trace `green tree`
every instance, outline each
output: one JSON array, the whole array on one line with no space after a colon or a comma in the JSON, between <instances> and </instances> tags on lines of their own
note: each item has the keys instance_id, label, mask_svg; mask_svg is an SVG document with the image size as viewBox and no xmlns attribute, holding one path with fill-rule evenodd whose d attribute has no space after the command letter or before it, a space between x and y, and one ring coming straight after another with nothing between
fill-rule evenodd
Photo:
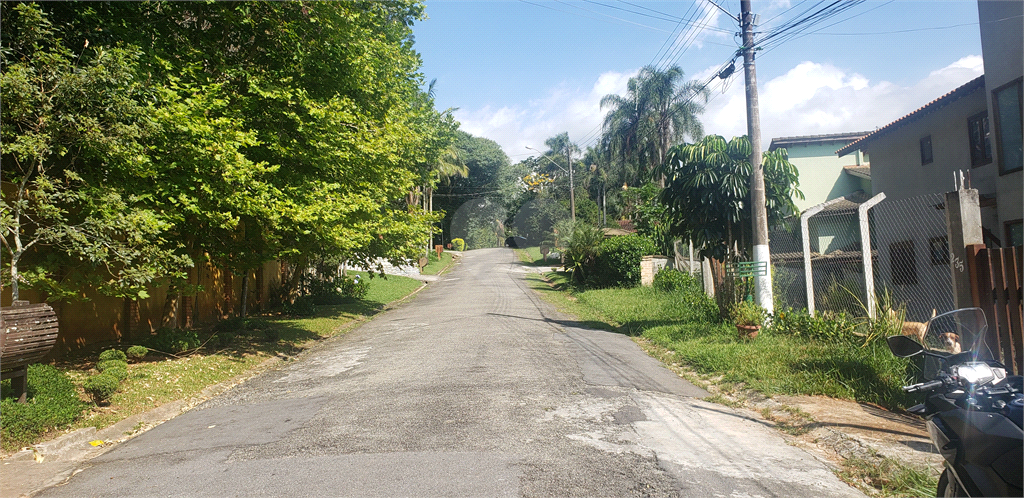
<instances>
[{"instance_id":1,"label":"green tree","mask_svg":"<svg viewBox=\"0 0 1024 498\"><path fill-rule=\"evenodd\" d=\"M176 232L189 255L210 257L214 263L240 274L266 260L288 259L301 269L309 258L326 253L368 266L381 257L397 262L416 255L435 217L421 210L410 210L405 198L411 190L430 183L431 169L454 139L456 124L450 113L434 111L432 98L421 89L420 59L413 49L411 24L424 16L422 4L409 0L388 0L376 2L198 3L158 2L132 3L57 3L43 5L59 19L67 40L104 45L125 44L141 48L139 72L157 92L159 135L152 148L155 166L150 189L144 191L158 211L173 214Z\"/></svg>"},{"instance_id":2,"label":"green tree","mask_svg":"<svg viewBox=\"0 0 1024 498\"><path fill-rule=\"evenodd\" d=\"M77 53L67 48L47 15L36 4L3 4L3 47L0 51L2 116L3 195L0 199L0 230L9 258L5 258L13 297L18 300L22 283L47 293L49 300L71 298L90 285L109 295L145 298L147 286L160 277L177 274L192 264L189 259L166 249L175 244L165 239L170 223L160 212L151 208L135 188L148 181L149 163L142 142L152 135L151 108L140 102L148 98L146 89L134 78L138 53L128 48L83 48Z\"/></svg>"},{"instance_id":3,"label":"green tree","mask_svg":"<svg viewBox=\"0 0 1024 498\"><path fill-rule=\"evenodd\" d=\"M731 255L734 243L738 243L740 252L745 254L751 241L751 216L749 186L751 167L749 162L750 142L745 136L734 138L728 142L721 136L711 134L698 143L674 147L668 154L667 173L668 184L661 194L660 201L667 209L671 223L670 234L691 240L702 256L722 260ZM794 197L804 197L799 190L798 170L789 161L785 149L765 152L763 162L769 224L777 224L786 216L797 211L793 202Z\"/></svg>"},{"instance_id":4,"label":"green tree","mask_svg":"<svg viewBox=\"0 0 1024 498\"><path fill-rule=\"evenodd\" d=\"M684 72L676 66L663 71L647 65L633 78L629 79L626 96L611 94L602 98L600 107L609 109L603 124L602 146L617 160L633 172L636 178L650 178L656 168L663 164L670 148L684 140L688 136L695 140L703 137L703 128L697 117L702 112L709 93L694 82L684 82Z\"/></svg>"}]
</instances>

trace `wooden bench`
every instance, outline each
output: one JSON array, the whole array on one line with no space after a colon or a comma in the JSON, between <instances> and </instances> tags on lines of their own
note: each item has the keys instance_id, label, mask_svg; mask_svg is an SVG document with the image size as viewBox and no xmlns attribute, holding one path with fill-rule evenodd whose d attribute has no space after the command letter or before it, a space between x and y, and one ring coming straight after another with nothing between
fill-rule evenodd
<instances>
[{"instance_id":1,"label":"wooden bench","mask_svg":"<svg viewBox=\"0 0 1024 498\"><path fill-rule=\"evenodd\" d=\"M37 362L45 356L55 344L58 333L58 319L52 307L44 303L30 304L26 301L14 301L11 307L0 308L0 378L10 378L12 387L20 402L26 402L27 372L27 365Z\"/></svg>"}]
</instances>

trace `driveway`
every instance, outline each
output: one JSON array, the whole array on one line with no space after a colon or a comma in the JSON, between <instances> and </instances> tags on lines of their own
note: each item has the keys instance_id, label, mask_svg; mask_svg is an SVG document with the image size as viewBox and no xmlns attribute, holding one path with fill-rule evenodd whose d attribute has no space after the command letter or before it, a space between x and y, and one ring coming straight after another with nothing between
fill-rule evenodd
<instances>
[{"instance_id":1,"label":"driveway","mask_svg":"<svg viewBox=\"0 0 1024 498\"><path fill-rule=\"evenodd\" d=\"M509 249L467 251L456 268L406 303L347 334L322 343L294 361L257 377L91 461L64 485L46 490L41 496L741 496L861 496L809 454L786 444L773 430L726 407L699 400L706 393L683 380L643 353L627 336L586 329L541 300L525 284L523 268Z\"/></svg>"}]
</instances>

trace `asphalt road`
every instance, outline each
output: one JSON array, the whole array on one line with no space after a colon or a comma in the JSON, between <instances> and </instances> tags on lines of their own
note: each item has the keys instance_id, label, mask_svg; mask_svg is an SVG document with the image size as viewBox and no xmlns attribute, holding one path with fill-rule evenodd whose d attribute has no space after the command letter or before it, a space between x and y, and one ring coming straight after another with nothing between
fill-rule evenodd
<instances>
[{"instance_id":1,"label":"asphalt road","mask_svg":"<svg viewBox=\"0 0 1024 498\"><path fill-rule=\"evenodd\" d=\"M261 375L85 464L67 483L42 492L47 497L122 496L607 496L864 496L842 483L814 457L785 443L776 433L728 408L699 400L706 394L645 355L627 336L587 329L553 309L525 285L524 270L509 249L468 251L457 267L408 302L349 333L322 343L295 361Z\"/></svg>"}]
</instances>

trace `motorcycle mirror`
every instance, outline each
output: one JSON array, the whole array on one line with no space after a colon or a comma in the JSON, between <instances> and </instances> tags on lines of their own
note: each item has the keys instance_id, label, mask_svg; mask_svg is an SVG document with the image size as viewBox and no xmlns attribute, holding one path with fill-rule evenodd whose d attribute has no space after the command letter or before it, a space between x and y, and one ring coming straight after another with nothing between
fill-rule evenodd
<instances>
[{"instance_id":1,"label":"motorcycle mirror","mask_svg":"<svg viewBox=\"0 0 1024 498\"><path fill-rule=\"evenodd\" d=\"M907 336L899 335L887 337L887 343L891 351L895 356L904 358L914 356L924 352L924 347L920 344Z\"/></svg>"}]
</instances>

